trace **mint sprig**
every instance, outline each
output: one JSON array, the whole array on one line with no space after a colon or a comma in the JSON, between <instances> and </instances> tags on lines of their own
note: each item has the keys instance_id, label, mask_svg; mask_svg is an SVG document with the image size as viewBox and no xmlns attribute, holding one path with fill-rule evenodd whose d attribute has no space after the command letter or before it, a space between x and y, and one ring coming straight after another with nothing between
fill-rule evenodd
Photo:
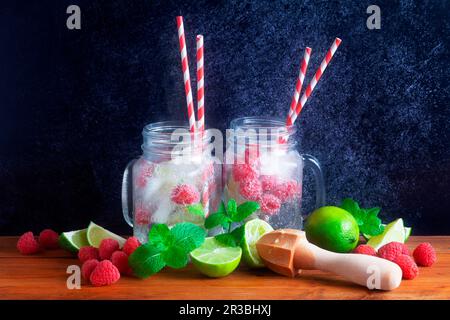
<instances>
[{"instance_id":1,"label":"mint sprig","mask_svg":"<svg viewBox=\"0 0 450 320\"><path fill-rule=\"evenodd\" d=\"M231 230L232 223L240 223L253 213L261 208L257 202L250 201L237 205L235 199L230 199L227 204L227 207L222 201L217 211L209 216L205 220L205 228L210 229L221 226L226 230L226 232L215 236L215 239L228 246L239 246L244 235L244 225Z\"/></svg>"},{"instance_id":2,"label":"mint sprig","mask_svg":"<svg viewBox=\"0 0 450 320\"><path fill-rule=\"evenodd\" d=\"M359 227L360 233L366 235L375 236L381 234L383 230L382 222L378 215L382 208L377 207L365 209L360 207L358 203L352 199L346 198L342 200L340 207L345 210L349 212L355 219Z\"/></svg>"},{"instance_id":3,"label":"mint sprig","mask_svg":"<svg viewBox=\"0 0 450 320\"><path fill-rule=\"evenodd\" d=\"M205 241L205 231L200 227L192 223L185 222L174 225L170 230L166 224L154 224L149 233L149 239L148 243L142 245L135 250L130 256L128 262L135 275L141 278L146 278L158 272L167 266L177 269L185 267L188 262L188 254L193 250L199 247Z\"/></svg>"}]
</instances>

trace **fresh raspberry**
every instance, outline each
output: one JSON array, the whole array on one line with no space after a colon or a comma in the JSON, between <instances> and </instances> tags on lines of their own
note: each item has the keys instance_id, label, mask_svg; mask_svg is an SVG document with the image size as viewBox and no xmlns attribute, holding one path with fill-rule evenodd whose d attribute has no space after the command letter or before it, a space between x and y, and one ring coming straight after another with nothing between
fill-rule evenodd
<instances>
[{"instance_id":1,"label":"fresh raspberry","mask_svg":"<svg viewBox=\"0 0 450 320\"><path fill-rule=\"evenodd\" d=\"M404 254L400 254L393 262L397 264L401 268L402 272L402 278L407 280L411 280L415 278L418 275L419 271L417 266L413 259L408 255Z\"/></svg>"},{"instance_id":2,"label":"fresh raspberry","mask_svg":"<svg viewBox=\"0 0 450 320\"><path fill-rule=\"evenodd\" d=\"M120 246L117 240L112 239L108 238L101 241L99 248L99 255L101 260L107 260L111 259L111 256L113 252L119 250Z\"/></svg>"},{"instance_id":3,"label":"fresh raspberry","mask_svg":"<svg viewBox=\"0 0 450 320\"><path fill-rule=\"evenodd\" d=\"M17 243L17 248L21 254L26 255L30 255L36 253L40 251L40 247L38 242L36 240L32 232L31 231L23 234L19 239Z\"/></svg>"},{"instance_id":4,"label":"fresh raspberry","mask_svg":"<svg viewBox=\"0 0 450 320\"><path fill-rule=\"evenodd\" d=\"M239 193L245 198L252 201L258 201L261 197L262 193L262 189L261 182L257 179L246 179L242 181L241 181L239 185Z\"/></svg>"},{"instance_id":5,"label":"fresh raspberry","mask_svg":"<svg viewBox=\"0 0 450 320\"><path fill-rule=\"evenodd\" d=\"M269 194L264 194L261 199L260 203L261 207L261 212L271 215L276 214L279 210L281 206L281 202L280 201L276 196Z\"/></svg>"},{"instance_id":6,"label":"fresh raspberry","mask_svg":"<svg viewBox=\"0 0 450 320\"><path fill-rule=\"evenodd\" d=\"M272 175L264 175L266 176L261 176L260 181L261 181L262 189L263 192L274 192L279 182L277 177Z\"/></svg>"},{"instance_id":7,"label":"fresh raspberry","mask_svg":"<svg viewBox=\"0 0 450 320\"><path fill-rule=\"evenodd\" d=\"M436 262L437 258L436 253L433 247L430 243L420 243L415 249L413 253L413 256L416 263L420 266L429 267L433 265Z\"/></svg>"},{"instance_id":8,"label":"fresh raspberry","mask_svg":"<svg viewBox=\"0 0 450 320\"><path fill-rule=\"evenodd\" d=\"M378 256L384 259L386 259L390 261L394 261L398 256L402 254L409 255L409 251L405 244L398 242L391 242L381 247L378 251Z\"/></svg>"},{"instance_id":9,"label":"fresh raspberry","mask_svg":"<svg viewBox=\"0 0 450 320\"><path fill-rule=\"evenodd\" d=\"M95 286L103 286L110 285L116 282L120 279L120 273L118 269L113 265L111 261L107 260L102 260L104 261L99 262L97 266L93 271L90 276L90 282Z\"/></svg>"},{"instance_id":10,"label":"fresh raspberry","mask_svg":"<svg viewBox=\"0 0 450 320\"><path fill-rule=\"evenodd\" d=\"M150 178L153 174L154 170L154 166L153 164L143 160L142 162L141 160L141 165L137 179L137 186L142 188L146 186L148 178Z\"/></svg>"},{"instance_id":11,"label":"fresh raspberry","mask_svg":"<svg viewBox=\"0 0 450 320\"><path fill-rule=\"evenodd\" d=\"M277 197L283 202L294 199L299 193L300 191L299 184L294 180L289 180L291 181L284 182L280 184L278 184L273 192L273 194Z\"/></svg>"},{"instance_id":12,"label":"fresh raspberry","mask_svg":"<svg viewBox=\"0 0 450 320\"><path fill-rule=\"evenodd\" d=\"M257 170L252 166L246 163L242 163L244 164L234 164L232 167L232 171L233 177L236 182L240 182L244 180L253 180L257 179L259 175L258 174Z\"/></svg>"},{"instance_id":13,"label":"fresh raspberry","mask_svg":"<svg viewBox=\"0 0 450 320\"><path fill-rule=\"evenodd\" d=\"M79 260L83 263L89 260L96 259L94 260L98 260L100 259L99 255L99 251L97 248L90 246L83 246L85 247L81 247L78 252L78 256Z\"/></svg>"},{"instance_id":14,"label":"fresh raspberry","mask_svg":"<svg viewBox=\"0 0 450 320\"><path fill-rule=\"evenodd\" d=\"M97 259L92 259L85 261L82 265L81 272L83 278L89 281L90 277L90 276L96 267L98 266L99 262Z\"/></svg>"},{"instance_id":15,"label":"fresh raspberry","mask_svg":"<svg viewBox=\"0 0 450 320\"><path fill-rule=\"evenodd\" d=\"M177 186L172 190L171 195L171 199L174 203L184 205L188 205L199 202L200 198L199 192L198 192L194 186L187 184L182 184Z\"/></svg>"},{"instance_id":16,"label":"fresh raspberry","mask_svg":"<svg viewBox=\"0 0 450 320\"><path fill-rule=\"evenodd\" d=\"M368 245L358 245L353 251L353 253L359 254L363 254L372 256L376 256L377 254L375 250L375 249Z\"/></svg>"},{"instance_id":17,"label":"fresh raspberry","mask_svg":"<svg viewBox=\"0 0 450 320\"><path fill-rule=\"evenodd\" d=\"M39 243L43 248L48 249L57 249L59 248L59 244L58 240L59 238L59 234L54 231L50 229L45 229L40 233L39 238Z\"/></svg>"},{"instance_id":18,"label":"fresh raspberry","mask_svg":"<svg viewBox=\"0 0 450 320\"><path fill-rule=\"evenodd\" d=\"M121 251L115 251L112 255L111 257L111 261L113 264L119 271L122 275L129 274L131 274L131 269L128 263L128 256L125 252Z\"/></svg>"},{"instance_id":19,"label":"fresh raspberry","mask_svg":"<svg viewBox=\"0 0 450 320\"><path fill-rule=\"evenodd\" d=\"M141 244L137 237L132 236L134 237L129 237L126 241L123 247L123 252L129 256L130 255L138 248Z\"/></svg>"},{"instance_id":20,"label":"fresh raspberry","mask_svg":"<svg viewBox=\"0 0 450 320\"><path fill-rule=\"evenodd\" d=\"M141 207L137 207L134 215L135 223L138 225L149 225L151 221L151 215L149 211Z\"/></svg>"}]
</instances>

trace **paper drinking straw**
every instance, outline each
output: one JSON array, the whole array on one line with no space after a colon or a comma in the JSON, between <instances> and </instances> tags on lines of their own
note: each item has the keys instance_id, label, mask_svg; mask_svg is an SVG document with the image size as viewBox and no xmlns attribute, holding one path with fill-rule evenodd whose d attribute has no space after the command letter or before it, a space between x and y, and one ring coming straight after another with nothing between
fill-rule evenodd
<instances>
[{"instance_id":1,"label":"paper drinking straw","mask_svg":"<svg viewBox=\"0 0 450 320\"><path fill-rule=\"evenodd\" d=\"M205 128L204 109L204 57L203 52L204 48L203 43L203 35L197 35L196 40L197 49L196 53L197 65L197 111L198 125L197 127L200 132L203 132Z\"/></svg>"},{"instance_id":2,"label":"paper drinking straw","mask_svg":"<svg viewBox=\"0 0 450 320\"><path fill-rule=\"evenodd\" d=\"M320 66L317 70L314 76L311 80L301 98L297 106L295 111L289 119L288 126L293 124L307 101L311 94L331 60L342 40L338 38L336 38L327 53Z\"/></svg>"},{"instance_id":3,"label":"paper drinking straw","mask_svg":"<svg viewBox=\"0 0 450 320\"><path fill-rule=\"evenodd\" d=\"M177 16L176 18L180 48L182 67L184 81L185 91L189 121L190 131L195 133L196 129L196 124L192 93L188 61L184 30L183 20L183 16Z\"/></svg>"},{"instance_id":4,"label":"paper drinking straw","mask_svg":"<svg viewBox=\"0 0 450 320\"><path fill-rule=\"evenodd\" d=\"M306 73L311 53L312 49L310 47L306 47L303 58L301 64L299 74L296 82L294 95L291 102L288 116L286 120L286 125L290 125L292 123L291 118L293 113L295 113L296 107L297 106L301 91Z\"/></svg>"}]
</instances>

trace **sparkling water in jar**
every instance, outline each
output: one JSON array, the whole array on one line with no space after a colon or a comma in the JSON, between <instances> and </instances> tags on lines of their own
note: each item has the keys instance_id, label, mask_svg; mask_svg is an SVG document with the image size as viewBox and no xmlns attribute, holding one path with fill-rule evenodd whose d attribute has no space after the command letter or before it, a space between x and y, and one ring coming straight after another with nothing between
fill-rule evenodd
<instances>
[{"instance_id":1,"label":"sparkling water in jar","mask_svg":"<svg viewBox=\"0 0 450 320\"><path fill-rule=\"evenodd\" d=\"M149 231L153 223L164 223L170 226L180 222L191 222L203 227L205 217L191 213L188 209L193 206L202 208L205 216L216 210L220 202L222 190L221 185L222 171L221 164L215 164L206 146L210 138L207 130L202 133L193 134L189 132L187 124L169 121L153 123L145 126L142 132L143 138L142 150L143 154L137 159L131 161L126 167L123 178L122 191L122 205L124 218L129 225L133 227L133 234L143 243L147 242Z\"/></svg>"},{"instance_id":2,"label":"sparkling water in jar","mask_svg":"<svg viewBox=\"0 0 450 320\"><path fill-rule=\"evenodd\" d=\"M322 171L317 159L307 154L300 154L297 149L296 130L294 126L286 127L284 122L276 119L259 117L244 117L235 119L230 123L231 130L227 135L227 146L223 171L224 177L224 200L233 198L240 204L246 201L257 201L260 205L260 210L248 219L257 217L266 221L274 228L293 228L300 229L304 226L301 208L303 181L303 168L310 167L315 177L316 187L316 207L325 205L325 194Z\"/></svg>"}]
</instances>

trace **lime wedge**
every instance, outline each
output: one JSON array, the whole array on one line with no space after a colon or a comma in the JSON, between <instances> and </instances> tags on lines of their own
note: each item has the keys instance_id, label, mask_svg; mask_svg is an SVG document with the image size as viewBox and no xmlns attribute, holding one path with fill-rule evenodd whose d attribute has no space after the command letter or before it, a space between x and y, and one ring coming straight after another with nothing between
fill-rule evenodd
<instances>
[{"instance_id":1,"label":"lime wedge","mask_svg":"<svg viewBox=\"0 0 450 320\"><path fill-rule=\"evenodd\" d=\"M412 228L410 227L406 227L404 228L405 230L405 241L404 239L405 243L409 238L410 234L411 236Z\"/></svg>"},{"instance_id":2,"label":"lime wedge","mask_svg":"<svg viewBox=\"0 0 450 320\"><path fill-rule=\"evenodd\" d=\"M244 260L249 267L256 268L264 267L264 264L259 255L256 248L256 243L260 238L260 237L266 233L273 231L273 228L266 222L262 220L258 219L254 219L245 223L244 229L245 229L243 241L241 246L243 251L242 255Z\"/></svg>"},{"instance_id":3,"label":"lime wedge","mask_svg":"<svg viewBox=\"0 0 450 320\"><path fill-rule=\"evenodd\" d=\"M228 275L236 269L241 259L242 251L240 247L229 247L219 242L214 237L210 237L205 239L204 243L201 246L190 253L191 258L194 265L200 272L210 277L223 277Z\"/></svg>"},{"instance_id":4,"label":"lime wedge","mask_svg":"<svg viewBox=\"0 0 450 320\"><path fill-rule=\"evenodd\" d=\"M384 245L390 242L399 242L404 243L405 239L405 229L403 224L403 220L400 218L386 225L385 229L383 233L379 235L371 237L367 243L376 250L377 250Z\"/></svg>"},{"instance_id":5,"label":"lime wedge","mask_svg":"<svg viewBox=\"0 0 450 320\"><path fill-rule=\"evenodd\" d=\"M411 227L404 227L405 233L405 238L404 242L406 242L408 240L411 233L412 229ZM365 234L362 234L365 239L368 240L372 238L373 236ZM382 224L382 225L385 229L386 225L386 224Z\"/></svg>"},{"instance_id":6,"label":"lime wedge","mask_svg":"<svg viewBox=\"0 0 450 320\"><path fill-rule=\"evenodd\" d=\"M87 230L87 239L90 245L97 248L99 247L102 240L109 238L117 240L121 248L127 240L123 238L116 234L115 234L92 222L90 222L90 223Z\"/></svg>"},{"instance_id":7,"label":"lime wedge","mask_svg":"<svg viewBox=\"0 0 450 320\"><path fill-rule=\"evenodd\" d=\"M87 229L81 229L83 230L78 230L74 231L66 232L61 233L59 237L59 244L62 248L74 253L78 252L79 249L84 246L89 246L89 244L87 238Z\"/></svg>"}]
</instances>

